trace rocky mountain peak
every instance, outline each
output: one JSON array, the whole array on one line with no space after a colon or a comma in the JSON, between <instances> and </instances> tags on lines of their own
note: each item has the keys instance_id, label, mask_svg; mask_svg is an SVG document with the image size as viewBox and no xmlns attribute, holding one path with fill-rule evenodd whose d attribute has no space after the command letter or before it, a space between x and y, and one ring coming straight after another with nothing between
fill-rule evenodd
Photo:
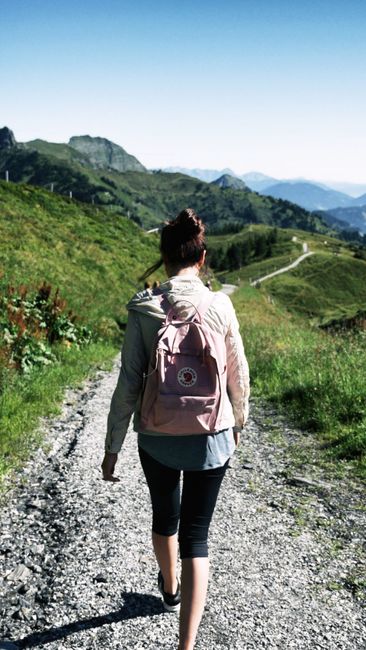
<instances>
[{"instance_id":1,"label":"rocky mountain peak","mask_svg":"<svg viewBox=\"0 0 366 650\"><path fill-rule=\"evenodd\" d=\"M88 135L76 136L71 137L68 144L75 149L87 157L94 169L112 169L120 172L133 171L143 172L147 169L133 156L129 154L120 146L104 138L98 137L92 137Z\"/></svg>"},{"instance_id":2,"label":"rocky mountain peak","mask_svg":"<svg viewBox=\"0 0 366 650\"><path fill-rule=\"evenodd\" d=\"M11 149L11 148L16 146L17 144L14 135L14 133L6 126L0 129L0 149Z\"/></svg>"},{"instance_id":3,"label":"rocky mountain peak","mask_svg":"<svg viewBox=\"0 0 366 650\"><path fill-rule=\"evenodd\" d=\"M237 190L241 190L248 191L249 189L243 180L228 174L223 174L221 177L213 181L212 184L218 186L222 188L229 188Z\"/></svg>"}]
</instances>

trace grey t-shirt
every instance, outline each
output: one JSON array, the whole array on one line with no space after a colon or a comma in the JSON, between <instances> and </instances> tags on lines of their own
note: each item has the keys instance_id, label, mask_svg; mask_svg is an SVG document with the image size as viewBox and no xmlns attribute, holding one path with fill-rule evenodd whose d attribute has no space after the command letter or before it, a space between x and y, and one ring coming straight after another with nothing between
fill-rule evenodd
<instances>
[{"instance_id":1,"label":"grey t-shirt","mask_svg":"<svg viewBox=\"0 0 366 650\"><path fill-rule=\"evenodd\" d=\"M152 435L141 433L138 434L138 445L153 458L162 464L174 469L189 471L197 471L210 469L224 465L227 460L231 457L235 449L235 444L232 428L215 433L182 436L166 435Z\"/></svg>"}]
</instances>

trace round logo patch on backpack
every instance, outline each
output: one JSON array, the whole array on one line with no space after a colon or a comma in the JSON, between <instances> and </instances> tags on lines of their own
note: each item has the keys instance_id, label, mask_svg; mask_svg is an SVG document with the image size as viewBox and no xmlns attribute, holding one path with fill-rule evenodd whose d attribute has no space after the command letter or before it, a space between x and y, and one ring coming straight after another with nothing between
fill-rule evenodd
<instances>
[{"instance_id":1,"label":"round logo patch on backpack","mask_svg":"<svg viewBox=\"0 0 366 650\"><path fill-rule=\"evenodd\" d=\"M185 367L180 369L177 375L177 378L180 385L184 387L190 387L195 385L197 381L197 375L196 371L192 368L188 367Z\"/></svg>"}]
</instances>

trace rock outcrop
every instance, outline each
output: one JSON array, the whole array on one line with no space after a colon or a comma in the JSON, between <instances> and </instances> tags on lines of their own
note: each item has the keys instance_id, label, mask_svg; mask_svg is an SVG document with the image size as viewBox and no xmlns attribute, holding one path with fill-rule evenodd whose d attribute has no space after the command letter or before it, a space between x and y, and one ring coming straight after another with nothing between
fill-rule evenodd
<instances>
[{"instance_id":1,"label":"rock outcrop","mask_svg":"<svg viewBox=\"0 0 366 650\"><path fill-rule=\"evenodd\" d=\"M238 178L228 174L224 174L219 178L211 182L212 185L216 185L224 189L228 188L232 189L237 190L249 191L249 189L245 183L245 182Z\"/></svg>"},{"instance_id":2,"label":"rock outcrop","mask_svg":"<svg viewBox=\"0 0 366 650\"><path fill-rule=\"evenodd\" d=\"M94 169L112 169L121 172L132 171L145 172L146 168L133 156L129 154L120 146L104 138L98 137L87 136L75 136L71 137L68 144L72 147L87 157Z\"/></svg>"},{"instance_id":3,"label":"rock outcrop","mask_svg":"<svg viewBox=\"0 0 366 650\"><path fill-rule=\"evenodd\" d=\"M6 126L0 129L0 150L6 149L10 149L16 146L17 144L14 135L14 133Z\"/></svg>"}]
</instances>

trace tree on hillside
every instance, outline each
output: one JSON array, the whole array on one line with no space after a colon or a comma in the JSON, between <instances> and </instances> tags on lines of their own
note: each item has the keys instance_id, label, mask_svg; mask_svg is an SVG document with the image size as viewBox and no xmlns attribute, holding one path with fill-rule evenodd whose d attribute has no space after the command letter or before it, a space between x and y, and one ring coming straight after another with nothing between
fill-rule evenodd
<instances>
[{"instance_id":1,"label":"tree on hillside","mask_svg":"<svg viewBox=\"0 0 366 650\"><path fill-rule=\"evenodd\" d=\"M241 264L241 257L240 244L234 243L228 248L226 256L228 266L226 267L230 270L236 270L240 268Z\"/></svg>"}]
</instances>

